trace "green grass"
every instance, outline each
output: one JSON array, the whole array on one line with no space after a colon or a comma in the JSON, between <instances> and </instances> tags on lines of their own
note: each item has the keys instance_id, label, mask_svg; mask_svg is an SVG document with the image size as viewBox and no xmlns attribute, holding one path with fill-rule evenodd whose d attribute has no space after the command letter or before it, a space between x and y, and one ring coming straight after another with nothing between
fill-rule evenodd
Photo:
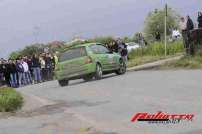
<instances>
[{"instance_id":1,"label":"green grass","mask_svg":"<svg viewBox=\"0 0 202 134\"><path fill-rule=\"evenodd\" d=\"M133 50L129 55L130 58L134 57L143 56L164 56L165 54L165 47L163 42L154 42L154 43L146 47L141 48ZM173 42L171 42L167 44L167 55L175 55L176 53L180 53L184 51L183 44L181 40Z\"/></svg>"},{"instance_id":2,"label":"green grass","mask_svg":"<svg viewBox=\"0 0 202 134\"><path fill-rule=\"evenodd\" d=\"M166 69L202 69L202 56L200 55L196 55L194 56L186 56L179 60L172 62L166 64L161 67L161 68Z\"/></svg>"},{"instance_id":3,"label":"green grass","mask_svg":"<svg viewBox=\"0 0 202 134\"><path fill-rule=\"evenodd\" d=\"M4 87L2 88L0 88L0 112L13 112L21 108L23 104L23 98L20 93L19 93L13 89L12 88Z\"/></svg>"},{"instance_id":4,"label":"green grass","mask_svg":"<svg viewBox=\"0 0 202 134\"><path fill-rule=\"evenodd\" d=\"M130 67L131 67L143 64L148 63L154 61L156 61L164 58L160 57L161 56L143 56L141 57L136 57L130 60L129 61L127 66Z\"/></svg>"},{"instance_id":5,"label":"green grass","mask_svg":"<svg viewBox=\"0 0 202 134\"><path fill-rule=\"evenodd\" d=\"M178 53L183 53L184 51L183 45L181 40L178 41L169 43L168 42L167 49L167 56L165 56L165 47L163 43L161 42L156 42L146 47L137 49L132 51L133 52L129 53L129 59L130 59L128 63L128 67L131 67L147 63L152 62L163 59L171 57L178 55L180 54Z\"/></svg>"}]
</instances>

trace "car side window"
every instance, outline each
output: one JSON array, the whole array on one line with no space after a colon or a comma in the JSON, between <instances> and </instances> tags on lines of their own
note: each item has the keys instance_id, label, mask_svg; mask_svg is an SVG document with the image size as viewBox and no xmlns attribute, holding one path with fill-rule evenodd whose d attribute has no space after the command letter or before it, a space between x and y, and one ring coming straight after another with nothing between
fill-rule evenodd
<instances>
[{"instance_id":1,"label":"car side window","mask_svg":"<svg viewBox=\"0 0 202 134\"><path fill-rule=\"evenodd\" d=\"M91 51L96 54L100 53L99 52L99 49L98 51L97 45L93 45L91 46L90 47Z\"/></svg>"},{"instance_id":2,"label":"car side window","mask_svg":"<svg viewBox=\"0 0 202 134\"><path fill-rule=\"evenodd\" d=\"M90 47L93 52L93 53L98 54L104 54L109 53L109 51L105 46L101 45L93 45Z\"/></svg>"}]
</instances>

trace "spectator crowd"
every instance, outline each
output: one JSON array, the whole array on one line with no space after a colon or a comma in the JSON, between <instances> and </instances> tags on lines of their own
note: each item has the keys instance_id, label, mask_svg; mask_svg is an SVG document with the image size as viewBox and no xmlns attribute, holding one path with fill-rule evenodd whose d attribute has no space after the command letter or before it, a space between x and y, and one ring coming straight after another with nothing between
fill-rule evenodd
<instances>
[{"instance_id":1,"label":"spectator crowd","mask_svg":"<svg viewBox=\"0 0 202 134\"><path fill-rule=\"evenodd\" d=\"M40 83L46 81L53 80L54 72L54 70L58 62L58 58L56 54L50 55L52 54L46 53L45 53L38 55L36 54L32 56L26 56L20 57L14 60L12 59L6 60L2 58L0 60L0 85L5 85L16 88L32 84Z\"/></svg>"},{"instance_id":2,"label":"spectator crowd","mask_svg":"<svg viewBox=\"0 0 202 134\"><path fill-rule=\"evenodd\" d=\"M128 59L128 52L126 43L120 38L118 38L118 39L111 42L112 43L106 44L106 45L111 52L115 52L120 54L124 61L127 61Z\"/></svg>"},{"instance_id":3,"label":"spectator crowd","mask_svg":"<svg viewBox=\"0 0 202 134\"><path fill-rule=\"evenodd\" d=\"M194 27L195 29L194 24L192 20L188 14L186 17L181 17L179 26L180 26L181 31L183 39L184 48L185 48L187 54L191 54L192 52L191 53L190 40L190 31L194 29ZM198 12L198 19L197 17L198 25L198 29L202 28L202 12Z\"/></svg>"}]
</instances>

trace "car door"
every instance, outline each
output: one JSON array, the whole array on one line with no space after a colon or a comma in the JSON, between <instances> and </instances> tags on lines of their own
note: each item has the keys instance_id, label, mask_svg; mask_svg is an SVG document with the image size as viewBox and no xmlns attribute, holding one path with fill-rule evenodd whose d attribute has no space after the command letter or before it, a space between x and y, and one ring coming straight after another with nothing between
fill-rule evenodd
<instances>
[{"instance_id":1,"label":"car door","mask_svg":"<svg viewBox=\"0 0 202 134\"><path fill-rule=\"evenodd\" d=\"M110 63L109 56L110 58L109 51L105 46L104 46L100 44L97 44L93 45L90 47L95 56L97 61L99 61L102 65L103 70L106 71L106 70L110 70Z\"/></svg>"}]
</instances>

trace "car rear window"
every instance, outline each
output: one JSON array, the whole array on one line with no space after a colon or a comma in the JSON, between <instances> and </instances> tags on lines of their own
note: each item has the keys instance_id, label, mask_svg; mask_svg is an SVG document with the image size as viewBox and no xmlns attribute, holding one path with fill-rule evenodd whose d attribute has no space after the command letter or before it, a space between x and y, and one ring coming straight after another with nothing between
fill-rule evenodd
<instances>
[{"instance_id":1,"label":"car rear window","mask_svg":"<svg viewBox=\"0 0 202 134\"><path fill-rule=\"evenodd\" d=\"M62 54L61 54L60 58L60 62L63 62L64 61L73 59L85 56L87 56L87 53L85 47L81 47L77 48L74 48L67 51Z\"/></svg>"}]
</instances>

